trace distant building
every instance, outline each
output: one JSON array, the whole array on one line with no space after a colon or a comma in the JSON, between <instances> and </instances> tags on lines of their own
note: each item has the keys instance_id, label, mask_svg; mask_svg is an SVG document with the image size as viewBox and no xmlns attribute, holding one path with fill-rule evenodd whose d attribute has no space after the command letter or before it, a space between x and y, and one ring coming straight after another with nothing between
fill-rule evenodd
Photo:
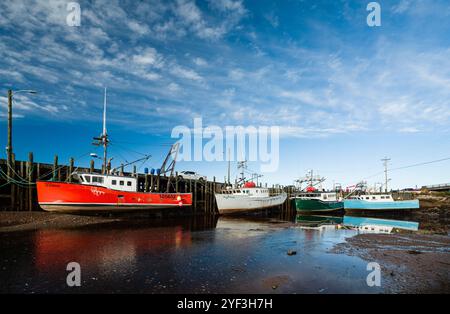
<instances>
[{"instance_id":1,"label":"distant building","mask_svg":"<svg viewBox=\"0 0 450 314\"><path fill-rule=\"evenodd\" d=\"M445 192L450 192L450 183L443 183L445 184L440 184L430 185L422 186L422 190L434 191Z\"/></svg>"}]
</instances>

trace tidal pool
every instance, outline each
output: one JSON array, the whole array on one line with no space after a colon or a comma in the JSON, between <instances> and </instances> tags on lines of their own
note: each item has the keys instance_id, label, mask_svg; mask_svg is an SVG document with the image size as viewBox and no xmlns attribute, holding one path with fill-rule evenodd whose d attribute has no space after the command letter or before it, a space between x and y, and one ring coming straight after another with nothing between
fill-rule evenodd
<instances>
[{"instance_id":1,"label":"tidal pool","mask_svg":"<svg viewBox=\"0 0 450 314\"><path fill-rule=\"evenodd\" d=\"M264 218L196 217L198 218L145 220L141 219L126 219L105 224L66 229L45 229L0 234L0 292L5 293L378 293L383 292L383 287L369 287L366 282L368 272L367 262L358 257L329 253L333 246L356 234L355 230L339 230L335 228L303 229L294 223ZM81 268L81 286L69 287L65 281L69 273L66 269L69 262L78 262Z\"/></svg>"}]
</instances>

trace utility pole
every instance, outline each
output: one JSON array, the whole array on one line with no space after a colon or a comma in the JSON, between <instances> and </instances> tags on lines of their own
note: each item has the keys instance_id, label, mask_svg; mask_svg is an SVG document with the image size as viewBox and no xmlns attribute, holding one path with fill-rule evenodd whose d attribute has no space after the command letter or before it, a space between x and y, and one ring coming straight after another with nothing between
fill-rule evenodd
<instances>
[{"instance_id":1,"label":"utility pole","mask_svg":"<svg viewBox=\"0 0 450 314\"><path fill-rule=\"evenodd\" d=\"M388 190L387 187L388 178L387 175L387 164L390 159L391 161L391 158L384 157L384 158L380 160L383 162L384 168L384 191L386 194Z\"/></svg>"},{"instance_id":2,"label":"utility pole","mask_svg":"<svg viewBox=\"0 0 450 314\"><path fill-rule=\"evenodd\" d=\"M230 178L230 164L231 162L230 149L228 149L228 184L231 185Z\"/></svg>"},{"instance_id":3,"label":"utility pole","mask_svg":"<svg viewBox=\"0 0 450 314\"><path fill-rule=\"evenodd\" d=\"M13 117L12 110L13 94L22 93L36 94L37 92L33 90L18 90L14 91L10 89L9 88L7 97L8 99L8 129L7 148L6 146L7 152L7 164L8 168L7 172L9 177L11 177L12 158L13 154L12 139L12 119ZM8 179L9 182L9 178Z\"/></svg>"},{"instance_id":4,"label":"utility pole","mask_svg":"<svg viewBox=\"0 0 450 314\"><path fill-rule=\"evenodd\" d=\"M12 90L8 90L8 128L7 149L7 163L8 167L7 171L8 177L8 182L11 175L11 170L12 164L11 166L12 156L12 97L13 93Z\"/></svg>"}]
</instances>

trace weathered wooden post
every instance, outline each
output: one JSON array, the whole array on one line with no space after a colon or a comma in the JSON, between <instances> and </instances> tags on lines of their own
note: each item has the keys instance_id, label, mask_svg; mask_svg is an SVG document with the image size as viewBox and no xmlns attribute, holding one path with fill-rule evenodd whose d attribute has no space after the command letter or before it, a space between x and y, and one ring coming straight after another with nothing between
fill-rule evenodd
<instances>
[{"instance_id":1,"label":"weathered wooden post","mask_svg":"<svg viewBox=\"0 0 450 314\"><path fill-rule=\"evenodd\" d=\"M55 181L56 181L57 177L58 165L58 155L55 155L54 158L53 167L53 171L52 180Z\"/></svg>"},{"instance_id":2,"label":"weathered wooden post","mask_svg":"<svg viewBox=\"0 0 450 314\"><path fill-rule=\"evenodd\" d=\"M21 211L24 210L24 205L28 203L27 202L25 198L27 194L25 192L25 188L22 186L18 186L18 192L19 208ZM23 161L20 161L19 175L21 181L25 176L25 165Z\"/></svg>"},{"instance_id":3,"label":"weathered wooden post","mask_svg":"<svg viewBox=\"0 0 450 314\"><path fill-rule=\"evenodd\" d=\"M10 175L8 179L10 183L11 189L11 195L10 193L11 199L11 203L10 208L11 210L15 210L16 208L15 204L16 200L15 193L16 195L16 186L14 182L11 182L14 180L15 176L15 154L13 153L11 153L10 166Z\"/></svg>"},{"instance_id":4,"label":"weathered wooden post","mask_svg":"<svg viewBox=\"0 0 450 314\"><path fill-rule=\"evenodd\" d=\"M150 176L150 191L153 192L154 190L154 176L152 173Z\"/></svg>"},{"instance_id":5,"label":"weathered wooden post","mask_svg":"<svg viewBox=\"0 0 450 314\"><path fill-rule=\"evenodd\" d=\"M90 168L89 172L92 173L94 173L95 166L95 162L94 159L91 159L90 162Z\"/></svg>"},{"instance_id":6,"label":"weathered wooden post","mask_svg":"<svg viewBox=\"0 0 450 314\"><path fill-rule=\"evenodd\" d=\"M198 181L194 180L194 188L193 201L194 209L194 213L196 213L197 207L197 182Z\"/></svg>"},{"instance_id":7,"label":"weathered wooden post","mask_svg":"<svg viewBox=\"0 0 450 314\"><path fill-rule=\"evenodd\" d=\"M72 175L71 175L73 171L74 167L74 159L75 158L71 157L69 163L69 169L67 174L66 175L66 179L68 182L72 182Z\"/></svg>"},{"instance_id":8,"label":"weathered wooden post","mask_svg":"<svg viewBox=\"0 0 450 314\"><path fill-rule=\"evenodd\" d=\"M214 175L213 180L213 186L212 190L211 205L212 211L215 215L216 210L215 209L215 201L216 185L216 178Z\"/></svg>"},{"instance_id":9,"label":"weathered wooden post","mask_svg":"<svg viewBox=\"0 0 450 314\"><path fill-rule=\"evenodd\" d=\"M137 177L137 169L135 164L133 167L133 177Z\"/></svg>"},{"instance_id":10,"label":"weathered wooden post","mask_svg":"<svg viewBox=\"0 0 450 314\"><path fill-rule=\"evenodd\" d=\"M206 181L204 182L203 183L203 198L204 210L206 214L208 212L207 195L207 181Z\"/></svg>"},{"instance_id":11,"label":"weathered wooden post","mask_svg":"<svg viewBox=\"0 0 450 314\"><path fill-rule=\"evenodd\" d=\"M31 211L33 210L33 189L32 184L34 181L34 175L33 166L34 168L33 159L33 153L29 151L27 168L28 180L28 210Z\"/></svg>"},{"instance_id":12,"label":"weathered wooden post","mask_svg":"<svg viewBox=\"0 0 450 314\"><path fill-rule=\"evenodd\" d=\"M150 174L146 173L145 176L144 191L147 192L149 191L149 175Z\"/></svg>"}]
</instances>

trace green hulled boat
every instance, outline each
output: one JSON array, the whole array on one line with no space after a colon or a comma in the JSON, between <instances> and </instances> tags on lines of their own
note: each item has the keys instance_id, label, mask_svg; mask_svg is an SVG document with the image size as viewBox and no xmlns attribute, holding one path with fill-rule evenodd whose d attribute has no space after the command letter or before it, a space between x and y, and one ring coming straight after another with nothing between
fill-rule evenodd
<instances>
[{"instance_id":1,"label":"green hulled boat","mask_svg":"<svg viewBox=\"0 0 450 314\"><path fill-rule=\"evenodd\" d=\"M313 215L305 215L297 214L296 217L296 223L302 225L312 225L333 224L342 224L344 219L343 216L335 216Z\"/></svg>"},{"instance_id":2,"label":"green hulled boat","mask_svg":"<svg viewBox=\"0 0 450 314\"><path fill-rule=\"evenodd\" d=\"M297 212L304 213L327 212L338 211L344 209L344 203L338 199L337 194L333 192L310 192L306 193L300 193L292 199L294 200Z\"/></svg>"}]
</instances>

